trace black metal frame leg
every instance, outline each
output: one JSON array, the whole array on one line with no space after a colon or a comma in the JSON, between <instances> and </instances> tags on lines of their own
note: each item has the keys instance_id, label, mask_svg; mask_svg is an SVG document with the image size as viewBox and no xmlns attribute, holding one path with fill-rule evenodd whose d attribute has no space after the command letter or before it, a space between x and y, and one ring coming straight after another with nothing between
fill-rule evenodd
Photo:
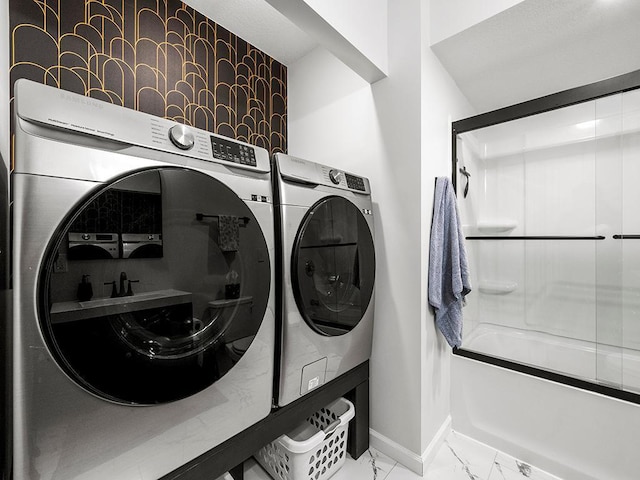
<instances>
[{"instance_id":1,"label":"black metal frame leg","mask_svg":"<svg viewBox=\"0 0 640 480\"><path fill-rule=\"evenodd\" d=\"M365 380L344 396L353 403L355 408L356 413L354 419L350 422L348 435L347 450L353 459L359 458L369 447L369 380Z\"/></svg>"},{"instance_id":2,"label":"black metal frame leg","mask_svg":"<svg viewBox=\"0 0 640 480\"><path fill-rule=\"evenodd\" d=\"M229 471L230 474L234 480L244 480L244 463L240 463L240 464L233 468Z\"/></svg>"}]
</instances>

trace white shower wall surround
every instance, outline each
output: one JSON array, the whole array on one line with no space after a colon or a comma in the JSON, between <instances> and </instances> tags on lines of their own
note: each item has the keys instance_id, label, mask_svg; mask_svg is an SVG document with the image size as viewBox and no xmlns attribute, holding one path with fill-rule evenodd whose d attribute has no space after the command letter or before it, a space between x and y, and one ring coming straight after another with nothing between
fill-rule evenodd
<instances>
[{"instance_id":1,"label":"white shower wall surround","mask_svg":"<svg viewBox=\"0 0 640 480\"><path fill-rule=\"evenodd\" d=\"M523 332L536 332L528 341L533 346L570 339L570 351L581 356L579 372L567 366L567 374L638 392L640 385L633 370L640 362L640 240L618 240L614 234L640 234L640 90L633 90L545 113L460 134L457 143L458 167L464 166L472 174L469 195L463 199L464 177L458 176L459 206L466 236L532 236L605 237L601 239L537 240L468 240L466 245L470 259L474 290L467 298L463 347L551 370L564 372L563 360L555 358L547 347L534 355L508 348L519 341ZM492 328L497 332L497 340L480 347L481 338L488 335Z\"/></svg>"}]
</instances>

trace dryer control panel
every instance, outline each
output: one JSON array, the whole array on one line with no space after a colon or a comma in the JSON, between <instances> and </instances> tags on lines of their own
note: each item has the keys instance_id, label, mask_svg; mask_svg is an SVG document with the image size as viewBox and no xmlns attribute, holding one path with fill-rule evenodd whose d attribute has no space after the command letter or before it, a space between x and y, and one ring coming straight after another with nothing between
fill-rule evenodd
<instances>
[{"instance_id":1,"label":"dryer control panel","mask_svg":"<svg viewBox=\"0 0 640 480\"><path fill-rule=\"evenodd\" d=\"M371 191L369 181L366 177L359 176L339 169L324 165L319 164L295 157L279 153L276 156L281 177L287 180L305 184L316 185L321 185L350 191L357 193L370 195Z\"/></svg>"},{"instance_id":2,"label":"dryer control panel","mask_svg":"<svg viewBox=\"0 0 640 480\"><path fill-rule=\"evenodd\" d=\"M349 188L361 191L365 191L365 185L364 178L355 176L350 174L345 174L346 181Z\"/></svg>"}]
</instances>

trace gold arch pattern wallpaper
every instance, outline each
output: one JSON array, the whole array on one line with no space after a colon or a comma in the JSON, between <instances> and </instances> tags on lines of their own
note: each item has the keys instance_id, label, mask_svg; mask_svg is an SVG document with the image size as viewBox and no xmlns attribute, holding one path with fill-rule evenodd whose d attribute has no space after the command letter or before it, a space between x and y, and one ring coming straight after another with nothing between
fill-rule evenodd
<instances>
[{"instance_id":1,"label":"gold arch pattern wallpaper","mask_svg":"<svg viewBox=\"0 0 640 480\"><path fill-rule=\"evenodd\" d=\"M11 101L13 106L13 83L19 78L25 78L165 118L264 147L271 153L286 152L287 118L286 67L178 0L10 0L11 44Z\"/></svg>"}]
</instances>

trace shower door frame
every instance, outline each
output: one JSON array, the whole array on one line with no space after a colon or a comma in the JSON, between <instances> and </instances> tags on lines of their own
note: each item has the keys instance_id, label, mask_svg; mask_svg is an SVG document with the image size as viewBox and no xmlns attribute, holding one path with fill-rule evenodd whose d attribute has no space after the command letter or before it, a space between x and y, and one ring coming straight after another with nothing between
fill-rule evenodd
<instances>
[{"instance_id":1,"label":"shower door frame","mask_svg":"<svg viewBox=\"0 0 640 480\"><path fill-rule=\"evenodd\" d=\"M593 83L559 92L488 112L452 122L451 139L452 163L452 170L451 177L454 189L457 193L457 136L463 133L559 109L640 88L640 69L628 73ZM620 389L537 367L462 348L453 347L453 353L457 355L510 370L526 374L626 401L640 405L640 393Z\"/></svg>"}]
</instances>

